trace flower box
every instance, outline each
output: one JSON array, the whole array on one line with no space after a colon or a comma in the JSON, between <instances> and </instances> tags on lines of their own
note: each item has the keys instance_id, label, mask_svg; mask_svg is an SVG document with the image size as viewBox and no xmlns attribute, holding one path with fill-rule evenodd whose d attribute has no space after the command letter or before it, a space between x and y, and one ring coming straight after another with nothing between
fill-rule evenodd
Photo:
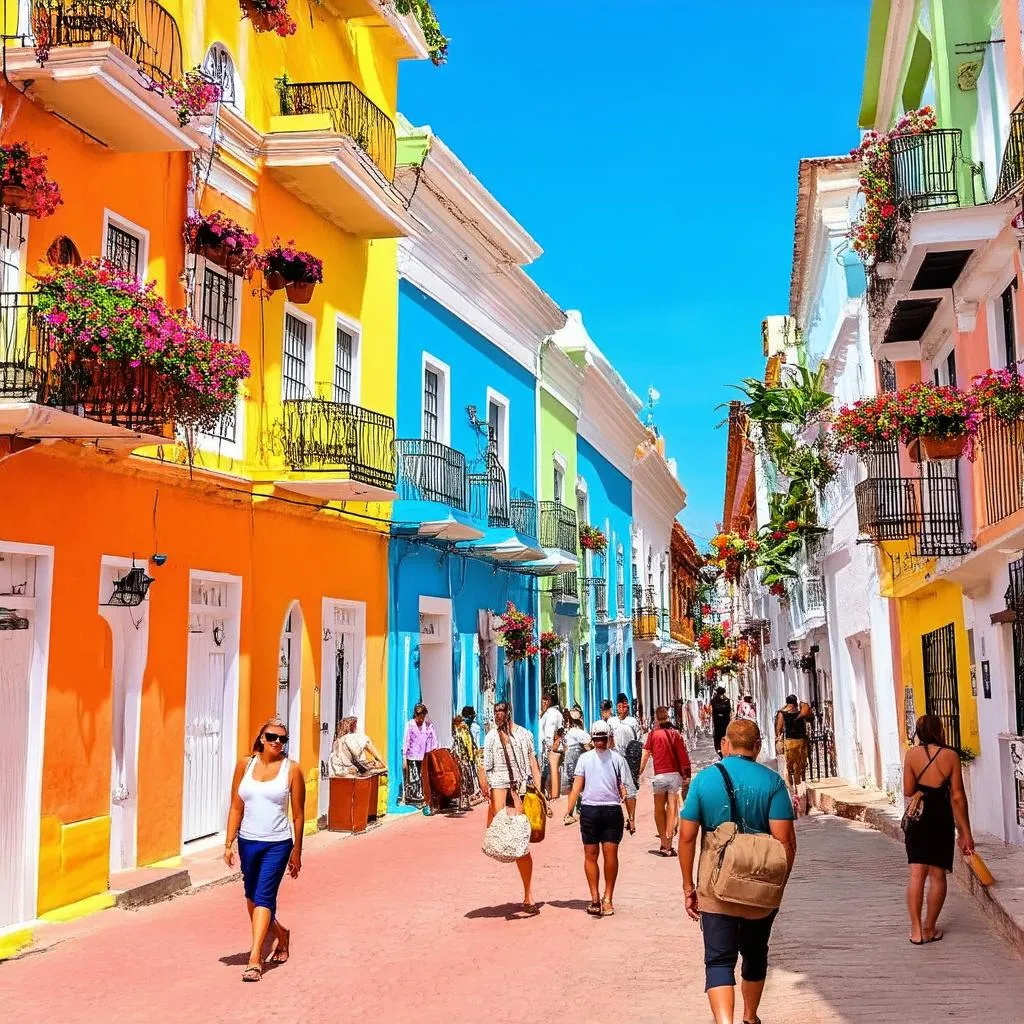
<instances>
[{"instance_id":1,"label":"flower box","mask_svg":"<svg viewBox=\"0 0 1024 1024\"><path fill-rule=\"evenodd\" d=\"M286 294L289 301L295 304L302 305L307 304L311 301L315 285L311 282L286 283Z\"/></svg>"},{"instance_id":2,"label":"flower box","mask_svg":"<svg viewBox=\"0 0 1024 1024\"><path fill-rule=\"evenodd\" d=\"M0 200L5 207L13 212L39 218L50 216L63 201L59 185L46 177L47 157L33 152L25 143L17 142L0 146Z\"/></svg>"},{"instance_id":3,"label":"flower box","mask_svg":"<svg viewBox=\"0 0 1024 1024\"><path fill-rule=\"evenodd\" d=\"M282 244L279 238L275 238L274 243L257 258L257 264L263 272L267 289L272 292L287 288L289 300L297 304L304 304L310 302L315 285L323 281L323 265L320 259L308 252L294 248L294 243Z\"/></svg>"},{"instance_id":4,"label":"flower box","mask_svg":"<svg viewBox=\"0 0 1024 1024\"><path fill-rule=\"evenodd\" d=\"M951 437L926 436L921 436L921 443L928 458L932 460L955 459L962 457L969 439L966 435Z\"/></svg>"},{"instance_id":5,"label":"flower box","mask_svg":"<svg viewBox=\"0 0 1024 1024\"><path fill-rule=\"evenodd\" d=\"M237 223L217 210L207 216L194 211L186 221L185 228L186 245L189 251L235 274L244 274L252 265L256 257L257 236L248 232Z\"/></svg>"}]
</instances>

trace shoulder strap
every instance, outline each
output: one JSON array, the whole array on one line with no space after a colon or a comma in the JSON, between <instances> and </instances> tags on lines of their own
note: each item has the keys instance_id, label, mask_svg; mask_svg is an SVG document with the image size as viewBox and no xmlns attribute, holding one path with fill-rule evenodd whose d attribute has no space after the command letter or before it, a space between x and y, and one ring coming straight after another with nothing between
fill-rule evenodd
<instances>
[{"instance_id":1,"label":"shoulder strap","mask_svg":"<svg viewBox=\"0 0 1024 1024\"><path fill-rule=\"evenodd\" d=\"M743 823L738 813L733 783L729 774L721 762L716 762L715 766L721 773L729 799L730 809L730 821L736 823L740 832L744 831Z\"/></svg>"},{"instance_id":2,"label":"shoulder strap","mask_svg":"<svg viewBox=\"0 0 1024 1024\"><path fill-rule=\"evenodd\" d=\"M944 746L939 746L935 754L931 756L924 767L917 775L918 781L945 748Z\"/></svg>"}]
</instances>

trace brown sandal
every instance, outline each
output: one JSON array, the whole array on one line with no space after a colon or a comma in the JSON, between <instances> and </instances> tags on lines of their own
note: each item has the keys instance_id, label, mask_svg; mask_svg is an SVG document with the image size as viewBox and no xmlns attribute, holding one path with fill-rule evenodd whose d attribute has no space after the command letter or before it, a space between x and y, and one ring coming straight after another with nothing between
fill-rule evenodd
<instances>
[{"instance_id":1,"label":"brown sandal","mask_svg":"<svg viewBox=\"0 0 1024 1024\"><path fill-rule=\"evenodd\" d=\"M615 912L612 903L607 900L602 900L601 909L601 916L613 916Z\"/></svg>"},{"instance_id":2,"label":"brown sandal","mask_svg":"<svg viewBox=\"0 0 1024 1024\"><path fill-rule=\"evenodd\" d=\"M597 917L602 916L602 904L598 901L592 901L587 908L587 913L592 916Z\"/></svg>"},{"instance_id":3,"label":"brown sandal","mask_svg":"<svg viewBox=\"0 0 1024 1024\"><path fill-rule=\"evenodd\" d=\"M263 971L261 966L257 965L249 964L243 973L242 978L243 982L258 982L261 980Z\"/></svg>"}]
</instances>

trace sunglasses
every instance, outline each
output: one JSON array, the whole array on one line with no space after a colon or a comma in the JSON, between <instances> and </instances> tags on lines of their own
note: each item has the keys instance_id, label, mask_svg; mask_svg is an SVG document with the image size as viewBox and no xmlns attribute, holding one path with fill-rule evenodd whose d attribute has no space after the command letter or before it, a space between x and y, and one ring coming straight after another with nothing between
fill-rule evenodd
<instances>
[{"instance_id":1,"label":"sunglasses","mask_svg":"<svg viewBox=\"0 0 1024 1024\"><path fill-rule=\"evenodd\" d=\"M272 733L264 733L264 742L267 742L277 744L285 744L289 741L287 735Z\"/></svg>"},{"instance_id":2,"label":"sunglasses","mask_svg":"<svg viewBox=\"0 0 1024 1024\"><path fill-rule=\"evenodd\" d=\"M609 736L602 734L598 734L593 737L594 742L607 742Z\"/></svg>"}]
</instances>

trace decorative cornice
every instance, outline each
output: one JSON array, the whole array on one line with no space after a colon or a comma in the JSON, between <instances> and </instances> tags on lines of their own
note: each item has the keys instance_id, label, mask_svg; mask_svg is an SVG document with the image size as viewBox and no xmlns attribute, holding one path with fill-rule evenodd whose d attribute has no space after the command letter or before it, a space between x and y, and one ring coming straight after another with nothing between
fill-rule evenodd
<instances>
[{"instance_id":1,"label":"decorative cornice","mask_svg":"<svg viewBox=\"0 0 1024 1024\"><path fill-rule=\"evenodd\" d=\"M581 412L584 371L548 338L541 349L541 386L567 409L578 419Z\"/></svg>"}]
</instances>

